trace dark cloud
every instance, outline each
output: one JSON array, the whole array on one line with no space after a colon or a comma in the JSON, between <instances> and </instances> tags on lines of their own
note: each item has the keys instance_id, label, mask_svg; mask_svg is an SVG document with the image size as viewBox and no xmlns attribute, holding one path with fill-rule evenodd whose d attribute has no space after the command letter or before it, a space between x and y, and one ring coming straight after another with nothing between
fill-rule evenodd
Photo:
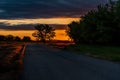
<instances>
[{"instance_id":1,"label":"dark cloud","mask_svg":"<svg viewBox=\"0 0 120 80\"><path fill-rule=\"evenodd\" d=\"M60 17L80 17L80 16L85 14L88 10L95 8L98 4L102 4L107 2L109 0L0 0L0 17L1 19L20 18L43 18Z\"/></svg>"},{"instance_id":2,"label":"dark cloud","mask_svg":"<svg viewBox=\"0 0 120 80\"><path fill-rule=\"evenodd\" d=\"M18 25L10 26L6 24L2 23L0 23L0 29L7 30L35 30L34 26L36 25L33 24L28 24ZM60 29L58 30L62 29L66 29L66 25L61 25L53 24L48 25L51 26L56 29Z\"/></svg>"},{"instance_id":3,"label":"dark cloud","mask_svg":"<svg viewBox=\"0 0 120 80\"><path fill-rule=\"evenodd\" d=\"M102 4L107 3L108 0L0 0L0 19L4 19L8 20L12 19L29 18L44 18L61 17L80 17L80 16L85 14L87 12L92 9L95 9L98 4ZM33 24L29 24L25 25L26 24L21 25L9 26L9 24L5 24L5 22L1 22L0 25L0 29L13 30L32 30L34 29ZM58 29L62 29L65 28L65 25L61 25L53 24L50 26L52 26Z\"/></svg>"}]
</instances>

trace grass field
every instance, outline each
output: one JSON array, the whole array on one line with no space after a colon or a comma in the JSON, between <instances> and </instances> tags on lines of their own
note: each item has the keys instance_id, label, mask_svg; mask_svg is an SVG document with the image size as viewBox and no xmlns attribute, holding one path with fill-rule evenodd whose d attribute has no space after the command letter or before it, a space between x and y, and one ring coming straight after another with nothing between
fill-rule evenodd
<instances>
[{"instance_id":1,"label":"grass field","mask_svg":"<svg viewBox=\"0 0 120 80\"><path fill-rule=\"evenodd\" d=\"M24 44L23 43L11 42L0 42L0 80L19 80L20 72L21 71L20 68L21 70L20 65L21 67L20 59L21 53L24 46Z\"/></svg>"},{"instance_id":2,"label":"grass field","mask_svg":"<svg viewBox=\"0 0 120 80\"><path fill-rule=\"evenodd\" d=\"M120 62L120 47L116 46L105 46L91 45L70 45L65 47L64 46L64 50L74 51L78 53L79 54L85 55L97 58L108 60L113 61Z\"/></svg>"}]
</instances>

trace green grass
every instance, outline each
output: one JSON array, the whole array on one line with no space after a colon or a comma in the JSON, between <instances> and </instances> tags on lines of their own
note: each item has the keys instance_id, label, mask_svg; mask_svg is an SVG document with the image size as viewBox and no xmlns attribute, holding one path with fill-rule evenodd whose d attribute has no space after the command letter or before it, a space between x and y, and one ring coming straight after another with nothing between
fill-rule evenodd
<instances>
[{"instance_id":1,"label":"green grass","mask_svg":"<svg viewBox=\"0 0 120 80\"><path fill-rule=\"evenodd\" d=\"M81 54L93 57L98 58L104 59L112 61L116 61L120 62L120 47L112 46L104 46L90 45L71 45L66 47L65 46L65 50L76 51L79 53L77 54Z\"/></svg>"}]
</instances>

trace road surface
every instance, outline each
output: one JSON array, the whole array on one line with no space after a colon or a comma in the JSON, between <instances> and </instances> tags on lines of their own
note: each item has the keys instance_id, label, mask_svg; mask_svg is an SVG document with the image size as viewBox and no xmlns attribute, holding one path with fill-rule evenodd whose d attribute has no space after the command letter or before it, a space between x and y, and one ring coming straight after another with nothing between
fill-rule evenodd
<instances>
[{"instance_id":1,"label":"road surface","mask_svg":"<svg viewBox=\"0 0 120 80\"><path fill-rule=\"evenodd\" d=\"M85 56L75 54L72 52L63 51L49 47L46 46L42 44L28 44L26 48L24 60L24 67L23 80L120 80L120 64L109 62L108 61L100 60L92 58Z\"/></svg>"}]
</instances>

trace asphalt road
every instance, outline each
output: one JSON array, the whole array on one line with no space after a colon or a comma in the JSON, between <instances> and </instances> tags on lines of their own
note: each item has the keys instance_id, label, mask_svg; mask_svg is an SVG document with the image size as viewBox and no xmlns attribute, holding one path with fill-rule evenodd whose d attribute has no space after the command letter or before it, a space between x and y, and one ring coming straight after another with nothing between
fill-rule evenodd
<instances>
[{"instance_id":1,"label":"asphalt road","mask_svg":"<svg viewBox=\"0 0 120 80\"><path fill-rule=\"evenodd\" d=\"M108 61L100 60L92 58L85 56L75 54L72 52L63 51L49 47L45 46L42 44L28 44L26 48L24 60L24 67L23 80L120 80L120 64L114 63Z\"/></svg>"}]
</instances>

